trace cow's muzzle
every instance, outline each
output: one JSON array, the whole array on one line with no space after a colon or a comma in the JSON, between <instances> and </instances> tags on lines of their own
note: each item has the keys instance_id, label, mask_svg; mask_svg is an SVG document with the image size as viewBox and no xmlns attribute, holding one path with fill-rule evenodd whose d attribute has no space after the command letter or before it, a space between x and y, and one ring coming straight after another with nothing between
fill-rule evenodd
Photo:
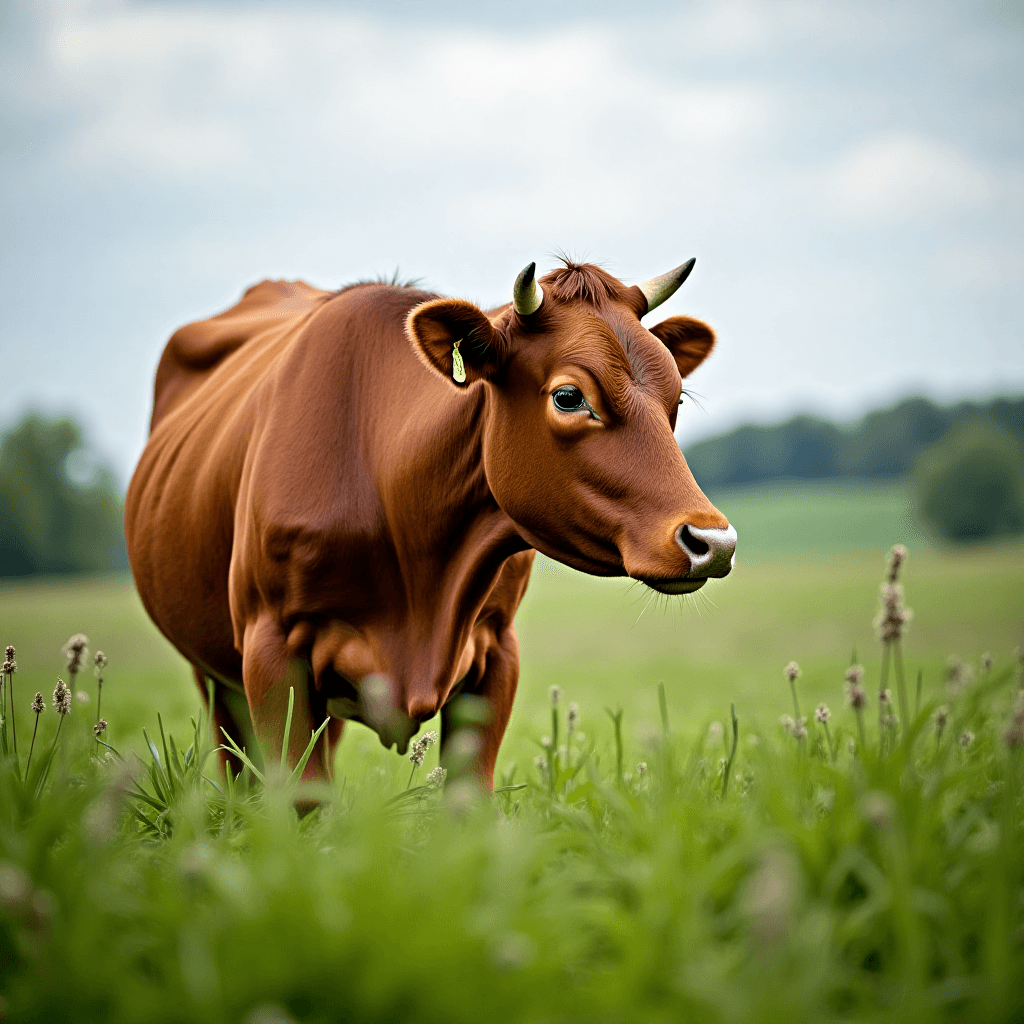
<instances>
[{"instance_id":1,"label":"cow's muzzle","mask_svg":"<svg viewBox=\"0 0 1024 1024\"><path fill-rule=\"evenodd\" d=\"M675 537L676 541L689 558L690 566L686 579L703 581L710 577L719 578L728 575L733 566L737 541L737 533L732 524L723 529L703 529L684 524L676 530Z\"/></svg>"},{"instance_id":2,"label":"cow's muzzle","mask_svg":"<svg viewBox=\"0 0 1024 1024\"><path fill-rule=\"evenodd\" d=\"M709 579L727 576L733 567L737 538L736 530L730 525L725 528L699 528L684 523L674 531L675 542L686 556L689 566L685 576L671 577L640 576L645 584L658 592L670 595L677 595L691 593L701 588Z\"/></svg>"}]
</instances>

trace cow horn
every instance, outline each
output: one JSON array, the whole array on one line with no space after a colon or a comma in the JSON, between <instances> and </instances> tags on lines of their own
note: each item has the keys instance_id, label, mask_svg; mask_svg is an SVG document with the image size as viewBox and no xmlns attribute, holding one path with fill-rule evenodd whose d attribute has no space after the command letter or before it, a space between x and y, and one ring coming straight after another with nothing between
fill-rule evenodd
<instances>
[{"instance_id":1,"label":"cow horn","mask_svg":"<svg viewBox=\"0 0 1024 1024\"><path fill-rule=\"evenodd\" d=\"M540 306L543 300L543 291L535 279L536 262L531 262L518 276L515 282L513 292L513 301L516 312L521 315L528 315L534 313Z\"/></svg>"},{"instance_id":2,"label":"cow horn","mask_svg":"<svg viewBox=\"0 0 1024 1024\"><path fill-rule=\"evenodd\" d=\"M667 273L649 280L638 286L647 299L647 311L649 312L670 298L688 277L696 262L694 257L673 270Z\"/></svg>"}]
</instances>

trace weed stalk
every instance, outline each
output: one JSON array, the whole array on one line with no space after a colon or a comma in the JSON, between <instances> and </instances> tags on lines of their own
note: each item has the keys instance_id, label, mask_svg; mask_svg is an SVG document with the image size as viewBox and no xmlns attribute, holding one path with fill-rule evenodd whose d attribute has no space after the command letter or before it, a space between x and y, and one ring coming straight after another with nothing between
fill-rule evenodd
<instances>
[{"instance_id":1,"label":"weed stalk","mask_svg":"<svg viewBox=\"0 0 1024 1024\"><path fill-rule=\"evenodd\" d=\"M609 708L604 709L613 722L616 754L616 779L618 784L621 785L623 781L623 752L622 731L621 727L623 715L623 710L621 706L614 712Z\"/></svg>"},{"instance_id":2,"label":"weed stalk","mask_svg":"<svg viewBox=\"0 0 1024 1024\"><path fill-rule=\"evenodd\" d=\"M722 796L723 800L727 794L731 770L737 749L738 739L738 719L734 702L731 705L731 715L732 737L731 748L727 757L723 772Z\"/></svg>"}]
</instances>

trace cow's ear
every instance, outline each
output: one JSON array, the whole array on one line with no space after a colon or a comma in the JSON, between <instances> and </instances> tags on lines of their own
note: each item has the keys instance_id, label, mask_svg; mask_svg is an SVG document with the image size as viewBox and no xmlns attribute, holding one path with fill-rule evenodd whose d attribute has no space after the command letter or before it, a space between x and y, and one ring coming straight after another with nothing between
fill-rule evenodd
<instances>
[{"instance_id":1,"label":"cow's ear","mask_svg":"<svg viewBox=\"0 0 1024 1024\"><path fill-rule=\"evenodd\" d=\"M715 343L715 334L712 328L703 322L686 316L675 316L652 326L649 330L664 343L675 359L681 376L685 378L707 358Z\"/></svg>"},{"instance_id":2,"label":"cow's ear","mask_svg":"<svg viewBox=\"0 0 1024 1024\"><path fill-rule=\"evenodd\" d=\"M504 340L481 309L468 301L447 298L428 301L414 308L407 317L406 329L415 350L428 365L457 386L464 386L494 374L500 365L504 349ZM456 344L463 372L460 372L459 359L455 357Z\"/></svg>"}]
</instances>

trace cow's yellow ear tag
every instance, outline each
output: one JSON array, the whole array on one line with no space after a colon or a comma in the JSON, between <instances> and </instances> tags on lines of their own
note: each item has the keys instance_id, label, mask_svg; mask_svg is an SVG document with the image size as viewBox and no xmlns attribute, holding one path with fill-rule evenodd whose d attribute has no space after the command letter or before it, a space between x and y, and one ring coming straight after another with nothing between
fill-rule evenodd
<instances>
[{"instance_id":1,"label":"cow's yellow ear tag","mask_svg":"<svg viewBox=\"0 0 1024 1024\"><path fill-rule=\"evenodd\" d=\"M453 380L458 383L465 383L466 377L464 362L459 350L461 339L454 343L452 354L453 361L452 374Z\"/></svg>"}]
</instances>

